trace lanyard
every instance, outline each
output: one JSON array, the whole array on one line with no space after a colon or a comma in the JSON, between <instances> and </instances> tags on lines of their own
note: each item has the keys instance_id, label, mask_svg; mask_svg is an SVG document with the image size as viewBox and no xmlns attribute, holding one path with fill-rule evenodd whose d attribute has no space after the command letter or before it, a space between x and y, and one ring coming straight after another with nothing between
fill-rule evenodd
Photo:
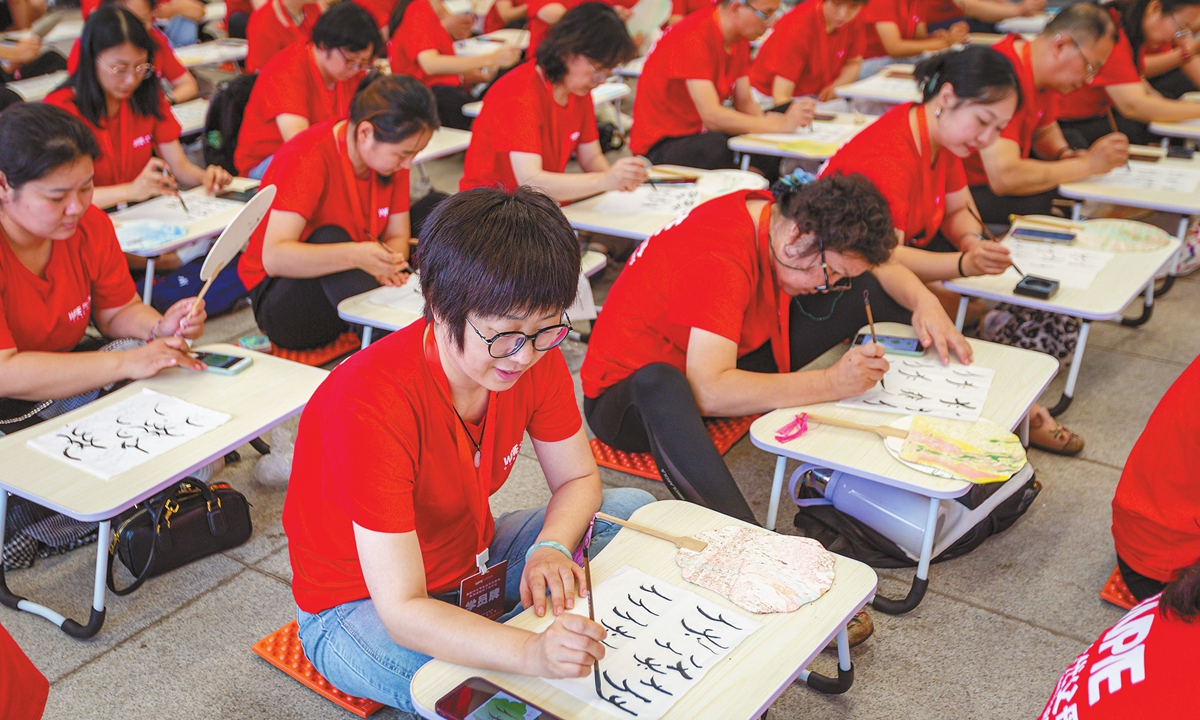
<instances>
[{"instance_id":1,"label":"lanyard","mask_svg":"<svg viewBox=\"0 0 1200 720\"><path fill-rule=\"evenodd\" d=\"M909 239L921 240L917 245L922 248L929 243L937 232L945 215L945 199L944 195L946 167L944 163L938 163L936 176L934 176L932 165L937 159L932 150L926 114L923 105L915 105L917 124L920 143L918 149L921 173L920 185L921 201L912 208L919 212L927 208L931 208L931 213L921 235ZM935 194L931 200L927 196L931 190ZM924 161L929 157L929 162Z\"/></svg>"},{"instance_id":2,"label":"lanyard","mask_svg":"<svg viewBox=\"0 0 1200 720\"><path fill-rule=\"evenodd\" d=\"M791 298L786 296L779 288L773 265L770 261L771 253L769 228L773 201L768 199L760 214L757 227L759 254L764 261L771 276L771 287L775 293L777 321L772 334L772 352L780 373L790 372L790 344L789 311Z\"/></svg>"},{"instance_id":3,"label":"lanyard","mask_svg":"<svg viewBox=\"0 0 1200 720\"><path fill-rule=\"evenodd\" d=\"M424 348L427 365L442 399L446 405L444 415L449 425L454 428L460 480L477 533L476 550L477 555L488 547L490 540L487 536L487 526L491 519L489 502L491 479L492 457L494 446L494 430L489 432L489 428L494 428L494 417L496 404L495 393L489 391L489 401L480 442L482 459L478 468L474 462L475 447L459 420L451 399L448 382L442 367L432 325L427 325L424 332Z\"/></svg>"},{"instance_id":4,"label":"lanyard","mask_svg":"<svg viewBox=\"0 0 1200 720\"><path fill-rule=\"evenodd\" d=\"M361 218L365 226L365 231L370 237L365 239L355 238L355 241L374 239L382 239L380 234L386 226L386 222L380 226L378 216L376 195L378 184L374 171L368 168L368 188L367 206L364 208L360 190L360 184L348 154L347 136L349 125L349 120L339 129L335 127L334 132L342 167L343 181L346 187L350 203L351 216L356 219Z\"/></svg>"}]
</instances>

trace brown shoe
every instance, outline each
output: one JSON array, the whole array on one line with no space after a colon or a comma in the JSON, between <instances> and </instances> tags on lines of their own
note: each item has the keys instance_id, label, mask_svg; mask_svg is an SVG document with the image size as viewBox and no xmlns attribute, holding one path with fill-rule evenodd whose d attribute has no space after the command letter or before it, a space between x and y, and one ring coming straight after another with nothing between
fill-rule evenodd
<instances>
[{"instance_id":1,"label":"brown shoe","mask_svg":"<svg viewBox=\"0 0 1200 720\"><path fill-rule=\"evenodd\" d=\"M1029 439L1032 446L1048 452L1068 456L1077 455L1085 446L1084 438L1055 420L1044 407L1035 404L1030 413L1030 426Z\"/></svg>"},{"instance_id":2,"label":"brown shoe","mask_svg":"<svg viewBox=\"0 0 1200 720\"><path fill-rule=\"evenodd\" d=\"M857 646L864 642L873 634L874 628L873 622L871 618L864 609L859 611L847 624L849 646L852 648ZM837 652L837 643L836 638L825 648Z\"/></svg>"}]
</instances>

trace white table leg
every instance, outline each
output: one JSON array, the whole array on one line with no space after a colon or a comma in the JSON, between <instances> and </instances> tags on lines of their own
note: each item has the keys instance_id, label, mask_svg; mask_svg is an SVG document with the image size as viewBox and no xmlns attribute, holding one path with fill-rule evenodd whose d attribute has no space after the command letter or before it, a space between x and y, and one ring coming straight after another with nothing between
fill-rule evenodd
<instances>
[{"instance_id":1,"label":"white table leg","mask_svg":"<svg viewBox=\"0 0 1200 720\"><path fill-rule=\"evenodd\" d=\"M1029 437L1030 423L1029 414L1027 413L1020 422L1018 428L1018 436L1021 442L1024 447L1029 447Z\"/></svg>"},{"instance_id":2,"label":"white table leg","mask_svg":"<svg viewBox=\"0 0 1200 720\"><path fill-rule=\"evenodd\" d=\"M743 171L748 171L750 163L750 155L747 153L742 153L741 158L740 169Z\"/></svg>"},{"instance_id":3,"label":"white table leg","mask_svg":"<svg viewBox=\"0 0 1200 720\"><path fill-rule=\"evenodd\" d=\"M1081 324L1077 345L1068 375L1067 383L1061 399L1056 406L1050 409L1051 416L1057 416L1066 411L1072 401L1078 376L1082 361L1090 328L1090 321L1085 321Z\"/></svg>"},{"instance_id":4,"label":"white table leg","mask_svg":"<svg viewBox=\"0 0 1200 720\"><path fill-rule=\"evenodd\" d=\"M362 348L364 349L370 345L372 338L373 328L368 325L364 325L362 339Z\"/></svg>"},{"instance_id":5,"label":"white table leg","mask_svg":"<svg viewBox=\"0 0 1200 720\"><path fill-rule=\"evenodd\" d=\"M625 129L623 125L621 109L621 99L616 99L611 102L611 105L614 111L615 117L615 123L618 131L623 138L626 134Z\"/></svg>"},{"instance_id":6,"label":"white table leg","mask_svg":"<svg viewBox=\"0 0 1200 720\"><path fill-rule=\"evenodd\" d=\"M766 524L766 529L773 532L775 529L787 459L786 457L781 455L777 457L776 465L773 480Z\"/></svg>"},{"instance_id":7,"label":"white table leg","mask_svg":"<svg viewBox=\"0 0 1200 720\"><path fill-rule=\"evenodd\" d=\"M965 324L965 320L969 303L969 297L961 294L955 322L956 324L956 328L961 332Z\"/></svg>"},{"instance_id":8,"label":"white table leg","mask_svg":"<svg viewBox=\"0 0 1200 720\"><path fill-rule=\"evenodd\" d=\"M929 507L916 576L906 597L902 600L893 600L876 594L872 602L873 607L885 613L896 615L909 612L921 602L928 586L928 574L937 527L937 520L940 503L939 498L930 498Z\"/></svg>"},{"instance_id":9,"label":"white table leg","mask_svg":"<svg viewBox=\"0 0 1200 720\"><path fill-rule=\"evenodd\" d=\"M143 303L148 306L151 304L154 278L155 257L149 257L145 259L147 262L143 293Z\"/></svg>"},{"instance_id":10,"label":"white table leg","mask_svg":"<svg viewBox=\"0 0 1200 720\"><path fill-rule=\"evenodd\" d=\"M1072 221L1076 222L1080 221L1081 215L1082 202L1079 201L1075 201L1072 206Z\"/></svg>"}]
</instances>

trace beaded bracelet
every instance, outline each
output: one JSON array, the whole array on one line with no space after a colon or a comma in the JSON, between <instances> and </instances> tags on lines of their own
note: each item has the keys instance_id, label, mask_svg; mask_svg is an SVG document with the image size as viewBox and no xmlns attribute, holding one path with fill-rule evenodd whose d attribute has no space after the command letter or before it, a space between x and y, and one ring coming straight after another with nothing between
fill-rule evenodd
<instances>
[{"instance_id":1,"label":"beaded bracelet","mask_svg":"<svg viewBox=\"0 0 1200 720\"><path fill-rule=\"evenodd\" d=\"M146 343L152 342L156 337L156 332L162 320L161 316L155 323L152 327L147 339Z\"/></svg>"},{"instance_id":2,"label":"beaded bracelet","mask_svg":"<svg viewBox=\"0 0 1200 720\"><path fill-rule=\"evenodd\" d=\"M527 551L525 557L526 564L528 564L530 558L535 551L542 548L549 548L557 550L563 553L567 558L572 558L572 553L563 545L557 541L548 540L544 541L540 541L532 545Z\"/></svg>"}]
</instances>

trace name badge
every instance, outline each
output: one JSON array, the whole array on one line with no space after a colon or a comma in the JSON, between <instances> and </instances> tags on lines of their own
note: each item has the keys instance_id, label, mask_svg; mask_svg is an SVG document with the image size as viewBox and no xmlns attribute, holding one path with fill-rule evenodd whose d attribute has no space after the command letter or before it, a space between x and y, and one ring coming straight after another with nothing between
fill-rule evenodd
<instances>
[{"instance_id":1,"label":"name badge","mask_svg":"<svg viewBox=\"0 0 1200 720\"><path fill-rule=\"evenodd\" d=\"M506 583L507 561L505 560L465 578L460 584L460 607L490 619L495 620L504 614L504 603Z\"/></svg>"}]
</instances>

